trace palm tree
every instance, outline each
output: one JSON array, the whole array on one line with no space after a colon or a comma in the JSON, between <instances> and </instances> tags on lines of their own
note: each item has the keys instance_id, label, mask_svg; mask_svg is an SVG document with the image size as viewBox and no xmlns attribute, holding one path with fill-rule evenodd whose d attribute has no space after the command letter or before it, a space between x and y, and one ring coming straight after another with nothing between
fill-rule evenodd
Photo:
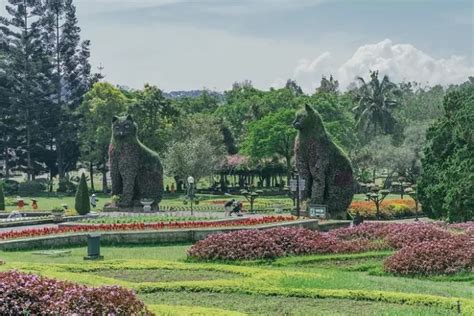
<instances>
[{"instance_id":1,"label":"palm tree","mask_svg":"<svg viewBox=\"0 0 474 316\"><path fill-rule=\"evenodd\" d=\"M380 82L378 75L378 71L370 71L371 80L367 82L361 77L357 77L357 80L361 85L356 94L355 99L358 105L353 108L353 112L355 113L356 125L359 129L368 134L372 132L374 137L380 132L387 134L393 133L396 121L391 112L396 107L400 105L401 90L399 90L396 84L392 83L386 74Z\"/></svg>"}]
</instances>

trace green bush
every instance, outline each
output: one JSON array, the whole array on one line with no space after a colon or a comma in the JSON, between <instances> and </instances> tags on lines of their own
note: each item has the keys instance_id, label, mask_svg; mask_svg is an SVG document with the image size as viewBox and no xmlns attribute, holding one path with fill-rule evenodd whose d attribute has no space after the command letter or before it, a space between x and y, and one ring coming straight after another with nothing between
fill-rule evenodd
<instances>
[{"instance_id":1,"label":"green bush","mask_svg":"<svg viewBox=\"0 0 474 316\"><path fill-rule=\"evenodd\" d=\"M57 192L62 193L72 193L76 191L77 189L77 185L73 182L69 180L65 179L59 181L58 186Z\"/></svg>"},{"instance_id":2,"label":"green bush","mask_svg":"<svg viewBox=\"0 0 474 316\"><path fill-rule=\"evenodd\" d=\"M86 178L84 174L82 174L81 177L79 184L77 188L75 199L75 208L79 215L84 215L90 212L89 194L88 189Z\"/></svg>"},{"instance_id":3,"label":"green bush","mask_svg":"<svg viewBox=\"0 0 474 316\"><path fill-rule=\"evenodd\" d=\"M19 183L18 190L18 194L22 196L33 196L38 194L41 193L46 190L47 186L43 182L39 181L25 181L27 182L23 182Z\"/></svg>"},{"instance_id":4,"label":"green bush","mask_svg":"<svg viewBox=\"0 0 474 316\"><path fill-rule=\"evenodd\" d=\"M0 184L0 211L4 211L5 209L5 199L3 190L3 186L4 185Z\"/></svg>"},{"instance_id":5,"label":"green bush","mask_svg":"<svg viewBox=\"0 0 474 316\"><path fill-rule=\"evenodd\" d=\"M18 192L19 182L18 182L14 180L4 180L2 184L3 186L4 194L8 196L9 195L14 195L18 194Z\"/></svg>"}]
</instances>

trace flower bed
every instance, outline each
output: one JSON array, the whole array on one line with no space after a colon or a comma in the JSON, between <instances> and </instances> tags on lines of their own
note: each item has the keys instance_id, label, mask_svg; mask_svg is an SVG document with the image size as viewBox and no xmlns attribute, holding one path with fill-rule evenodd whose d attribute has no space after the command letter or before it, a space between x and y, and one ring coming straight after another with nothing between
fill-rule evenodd
<instances>
[{"instance_id":1,"label":"flower bed","mask_svg":"<svg viewBox=\"0 0 474 316\"><path fill-rule=\"evenodd\" d=\"M173 222L145 223L113 224L83 225L67 226L48 228L39 228L5 232L0 233L0 240L4 240L18 238L34 237L58 234L69 233L107 231L133 231L152 230L175 229L203 228L222 227L251 226L289 221L296 219L291 216L265 216L267 217L255 218L243 218L238 220L220 221L211 222L207 221Z\"/></svg>"},{"instance_id":2,"label":"flower bed","mask_svg":"<svg viewBox=\"0 0 474 316\"><path fill-rule=\"evenodd\" d=\"M298 228L279 228L263 231L240 231L223 234L212 235L192 246L188 252L188 256L200 260L237 260L270 259L287 255L335 253L350 253L384 249L398 249L396 253L387 260L384 267L386 271L405 275L412 274L425 274L453 273L466 270L471 270L474 266L474 241L472 237L472 223L455 226L449 225L444 228L435 224L426 224L420 223L402 224L370 223L348 228L343 228L324 233Z\"/></svg>"},{"instance_id":3,"label":"flower bed","mask_svg":"<svg viewBox=\"0 0 474 316\"><path fill-rule=\"evenodd\" d=\"M385 244L378 242L365 239L343 240L336 237L330 233L323 233L301 228L276 228L262 231L252 230L218 234L212 235L192 246L188 252L189 257L201 260L240 260L267 259L279 257L286 255L294 255L326 253L358 252L385 248Z\"/></svg>"},{"instance_id":4,"label":"flower bed","mask_svg":"<svg viewBox=\"0 0 474 316\"><path fill-rule=\"evenodd\" d=\"M380 213L381 219L394 219L408 217L417 215L416 208L416 204L414 200L410 198L405 199L396 199L384 200L381 204ZM353 201L350 205L348 209L348 213L353 216L358 212L363 218L368 219L376 219L376 208L375 204L371 201Z\"/></svg>"},{"instance_id":5,"label":"flower bed","mask_svg":"<svg viewBox=\"0 0 474 316\"><path fill-rule=\"evenodd\" d=\"M474 267L474 243L471 242L469 236L463 234L449 237L450 238L416 242L418 243L410 243L403 247L384 262L384 269L389 272L405 275L422 274L420 275L441 274L449 274L461 271L468 271Z\"/></svg>"},{"instance_id":6,"label":"flower bed","mask_svg":"<svg viewBox=\"0 0 474 316\"><path fill-rule=\"evenodd\" d=\"M119 315L151 315L144 305L135 295L132 291L116 286L105 286L96 288L92 288L76 284L13 271L0 273L0 314L5 315Z\"/></svg>"}]
</instances>

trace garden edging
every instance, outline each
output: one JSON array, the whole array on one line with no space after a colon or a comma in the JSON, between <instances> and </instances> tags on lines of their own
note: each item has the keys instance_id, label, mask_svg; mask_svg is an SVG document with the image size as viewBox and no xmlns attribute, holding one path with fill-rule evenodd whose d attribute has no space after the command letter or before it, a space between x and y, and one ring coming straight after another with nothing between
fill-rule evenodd
<instances>
[{"instance_id":1,"label":"garden edging","mask_svg":"<svg viewBox=\"0 0 474 316\"><path fill-rule=\"evenodd\" d=\"M147 244L187 243L204 239L210 234L230 232L239 230L260 229L267 229L279 227L300 227L315 230L319 230L318 220L310 219L308 220L297 220L290 222L268 224L252 226L244 226L209 228L177 229L140 231L132 231L120 232L110 231L101 233L101 243L105 245L113 245L136 244L140 245ZM41 248L48 248L78 246L83 246L87 245L87 236L91 233L74 233L76 234L59 235L42 237L0 241L0 250L21 250Z\"/></svg>"}]
</instances>

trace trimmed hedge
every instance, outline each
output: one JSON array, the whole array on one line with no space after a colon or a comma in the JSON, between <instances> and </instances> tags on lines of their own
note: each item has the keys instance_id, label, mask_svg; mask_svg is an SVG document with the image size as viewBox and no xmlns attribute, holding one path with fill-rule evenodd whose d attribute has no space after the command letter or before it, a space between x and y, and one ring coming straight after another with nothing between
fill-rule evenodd
<instances>
[{"instance_id":1,"label":"trimmed hedge","mask_svg":"<svg viewBox=\"0 0 474 316\"><path fill-rule=\"evenodd\" d=\"M75 199L75 208L79 215L85 215L90 212L90 208L89 193L85 175L86 174L82 173L79 184L77 188Z\"/></svg>"}]
</instances>

